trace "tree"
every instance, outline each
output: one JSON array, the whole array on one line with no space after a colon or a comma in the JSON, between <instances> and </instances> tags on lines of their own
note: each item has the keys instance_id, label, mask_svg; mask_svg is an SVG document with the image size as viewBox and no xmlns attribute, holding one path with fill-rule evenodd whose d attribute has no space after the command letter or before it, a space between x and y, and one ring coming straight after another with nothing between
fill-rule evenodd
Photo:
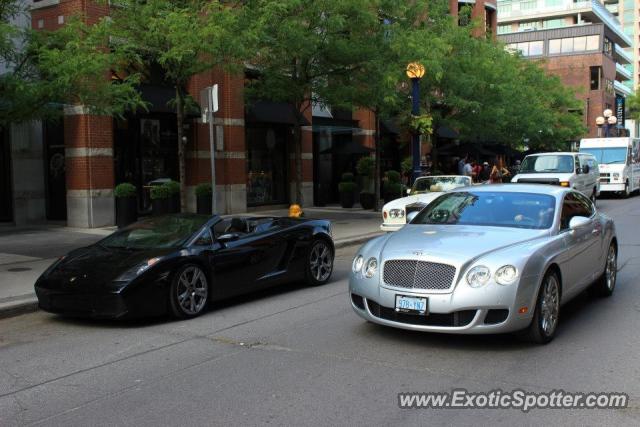
<instances>
[{"instance_id":1,"label":"tree","mask_svg":"<svg viewBox=\"0 0 640 427\"><path fill-rule=\"evenodd\" d=\"M301 126L305 114L314 104L337 105L345 98L345 87L337 83L371 60L373 54L368 31L378 24L378 12L371 6L376 4L369 0L336 1L328 0L250 0L245 2L243 20L249 24L248 33L255 50L249 61L258 71L259 77L250 84L247 92L251 100L259 99L289 103L292 107L297 120L294 126L295 198L298 204L303 204L302 185L302 133Z\"/></svg>"},{"instance_id":2,"label":"tree","mask_svg":"<svg viewBox=\"0 0 640 427\"><path fill-rule=\"evenodd\" d=\"M175 94L173 105L176 111L179 170L179 178L181 189L181 210L185 211L186 199L185 143L183 139L183 126L186 113L196 105L193 99L188 95L186 85L192 77L204 71L220 66L231 68L238 63L238 58L242 49L242 38L236 30L238 21L237 9L221 2L204 0L153 0L142 2L135 0L118 0L118 6L111 9L110 17L101 21L108 29L111 38L110 49L126 59L129 71L140 72L148 76L156 69L160 69L164 83L174 88Z\"/></svg>"},{"instance_id":3,"label":"tree","mask_svg":"<svg viewBox=\"0 0 640 427\"><path fill-rule=\"evenodd\" d=\"M109 34L105 23L97 24L90 32L80 16L76 17L58 31L38 31L16 26L13 20L25 12L16 1L0 0L0 62L6 66L6 72L0 74L0 125L36 119L54 118L60 116L64 104L82 104L93 114L121 115L126 110L138 108L143 104L135 88L139 77L137 73L131 73L118 80L110 80L109 73L122 71L123 56L103 48L108 44Z\"/></svg>"}]
</instances>

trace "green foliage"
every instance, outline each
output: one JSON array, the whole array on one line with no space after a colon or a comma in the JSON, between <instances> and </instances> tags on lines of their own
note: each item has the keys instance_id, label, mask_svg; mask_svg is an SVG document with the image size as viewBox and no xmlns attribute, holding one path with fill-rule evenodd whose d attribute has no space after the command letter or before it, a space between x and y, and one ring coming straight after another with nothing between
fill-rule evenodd
<instances>
[{"instance_id":1,"label":"green foliage","mask_svg":"<svg viewBox=\"0 0 640 427\"><path fill-rule=\"evenodd\" d=\"M343 181L338 184L338 189L340 193L351 193L355 192L356 188L356 184L355 182L347 181Z\"/></svg>"},{"instance_id":2,"label":"green foliage","mask_svg":"<svg viewBox=\"0 0 640 427\"><path fill-rule=\"evenodd\" d=\"M180 182L177 182L172 180L161 184L165 187L166 187L170 195L179 194L181 189L181 187Z\"/></svg>"},{"instance_id":3,"label":"green foliage","mask_svg":"<svg viewBox=\"0 0 640 427\"><path fill-rule=\"evenodd\" d=\"M357 163L356 168L357 172L362 176L367 177L371 177L374 171L375 163L375 159L369 156L366 156L359 159Z\"/></svg>"},{"instance_id":4,"label":"green foliage","mask_svg":"<svg viewBox=\"0 0 640 427\"><path fill-rule=\"evenodd\" d=\"M159 185L155 186L152 186L150 190L150 197L152 200L161 199L169 199L171 195L167 186L163 185Z\"/></svg>"},{"instance_id":5,"label":"green foliage","mask_svg":"<svg viewBox=\"0 0 640 427\"><path fill-rule=\"evenodd\" d=\"M114 190L114 196L117 198L133 197L136 196L137 192L136 188L133 184L127 183L121 183L116 186Z\"/></svg>"},{"instance_id":6,"label":"green foliage","mask_svg":"<svg viewBox=\"0 0 640 427\"><path fill-rule=\"evenodd\" d=\"M399 182L388 182L385 186L385 192L389 194L397 196L401 196L403 187Z\"/></svg>"},{"instance_id":7,"label":"green foliage","mask_svg":"<svg viewBox=\"0 0 640 427\"><path fill-rule=\"evenodd\" d=\"M409 174L413 169L413 161L412 157L406 157L402 160L401 165L401 170L404 175Z\"/></svg>"},{"instance_id":8,"label":"green foliage","mask_svg":"<svg viewBox=\"0 0 640 427\"><path fill-rule=\"evenodd\" d=\"M354 180L354 174L349 172L347 172L342 174L341 179L342 182L353 182Z\"/></svg>"},{"instance_id":9,"label":"green foliage","mask_svg":"<svg viewBox=\"0 0 640 427\"><path fill-rule=\"evenodd\" d=\"M195 191L196 196L208 196L212 195L212 188L211 183L201 183L196 186Z\"/></svg>"},{"instance_id":10,"label":"green foliage","mask_svg":"<svg viewBox=\"0 0 640 427\"><path fill-rule=\"evenodd\" d=\"M432 132L433 117L429 114L423 114L418 116L411 116L411 120L409 126L410 131L415 134L422 135L430 135Z\"/></svg>"},{"instance_id":11,"label":"green foliage","mask_svg":"<svg viewBox=\"0 0 640 427\"><path fill-rule=\"evenodd\" d=\"M385 173L388 182L391 183L400 183L401 178L401 174L399 172L392 170L390 170Z\"/></svg>"}]
</instances>

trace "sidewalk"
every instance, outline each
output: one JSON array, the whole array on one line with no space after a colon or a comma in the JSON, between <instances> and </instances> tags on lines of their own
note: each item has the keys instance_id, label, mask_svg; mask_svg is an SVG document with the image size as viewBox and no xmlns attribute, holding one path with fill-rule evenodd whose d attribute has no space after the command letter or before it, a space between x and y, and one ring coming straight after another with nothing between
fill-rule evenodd
<instances>
[{"instance_id":1,"label":"sidewalk","mask_svg":"<svg viewBox=\"0 0 640 427\"><path fill-rule=\"evenodd\" d=\"M92 244L115 231L115 227L92 229L82 229L66 227L61 225L40 225L27 227L0 227L0 318L37 310L37 302L33 288L34 283L43 271L57 258L76 248ZM379 226L381 221L379 213L357 209L327 208L308 208L304 210L306 217L332 220L335 248L361 244L373 237L380 235ZM273 215L278 216L288 216L287 208L246 214L253 216Z\"/></svg>"}]
</instances>

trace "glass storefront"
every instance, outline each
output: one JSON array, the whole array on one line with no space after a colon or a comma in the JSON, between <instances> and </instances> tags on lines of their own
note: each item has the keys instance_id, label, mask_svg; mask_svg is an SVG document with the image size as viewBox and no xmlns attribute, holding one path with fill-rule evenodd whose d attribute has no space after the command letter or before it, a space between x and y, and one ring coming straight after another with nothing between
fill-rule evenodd
<instances>
[{"instance_id":1,"label":"glass storefront","mask_svg":"<svg viewBox=\"0 0 640 427\"><path fill-rule=\"evenodd\" d=\"M252 206L279 204L284 204L288 202L287 180L288 163L287 165L288 142L291 135L291 127L283 125L266 125L262 126L250 125L246 129L247 205Z\"/></svg>"}]
</instances>

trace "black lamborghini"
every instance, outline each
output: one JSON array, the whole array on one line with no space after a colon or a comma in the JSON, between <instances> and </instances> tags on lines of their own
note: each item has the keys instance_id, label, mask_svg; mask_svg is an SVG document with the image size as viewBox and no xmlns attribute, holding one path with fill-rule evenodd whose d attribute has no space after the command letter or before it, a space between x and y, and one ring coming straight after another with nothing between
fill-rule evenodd
<instances>
[{"instance_id":1,"label":"black lamborghini","mask_svg":"<svg viewBox=\"0 0 640 427\"><path fill-rule=\"evenodd\" d=\"M209 302L262 289L285 282L303 280L312 285L324 284L329 280L333 270L334 250L330 221L281 217L224 218L189 214L178 214L150 218L136 223L116 232L93 245L72 251L49 267L36 282L35 288L40 308L46 311L66 315L102 318L117 318L161 315L167 312L178 318L190 318L201 314Z\"/></svg>"}]
</instances>

